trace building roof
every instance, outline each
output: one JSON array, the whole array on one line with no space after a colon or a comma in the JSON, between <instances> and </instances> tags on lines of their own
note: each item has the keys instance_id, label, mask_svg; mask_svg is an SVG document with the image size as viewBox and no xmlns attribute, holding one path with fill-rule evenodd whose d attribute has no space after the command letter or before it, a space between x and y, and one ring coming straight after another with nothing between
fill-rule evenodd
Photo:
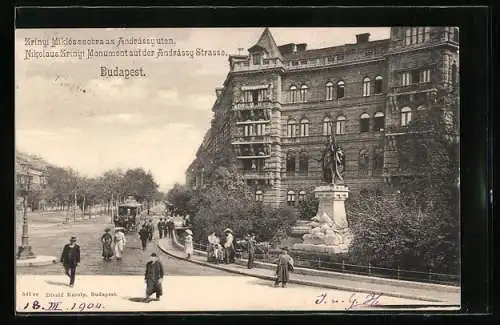
<instances>
[{"instance_id":1,"label":"building roof","mask_svg":"<svg viewBox=\"0 0 500 325\"><path fill-rule=\"evenodd\" d=\"M282 56L274 39L268 27L266 27L263 32L256 44L250 48L249 47L249 51L252 51L259 48L264 49L268 54L269 58L282 58Z\"/></svg>"}]
</instances>

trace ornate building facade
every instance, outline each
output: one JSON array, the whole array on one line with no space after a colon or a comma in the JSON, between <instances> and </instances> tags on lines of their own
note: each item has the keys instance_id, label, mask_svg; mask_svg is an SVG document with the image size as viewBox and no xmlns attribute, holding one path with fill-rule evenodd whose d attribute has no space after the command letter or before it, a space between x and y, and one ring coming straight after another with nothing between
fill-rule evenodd
<instances>
[{"instance_id":1,"label":"ornate building facade","mask_svg":"<svg viewBox=\"0 0 500 325\"><path fill-rule=\"evenodd\" d=\"M345 179L347 187L356 192L378 188L383 185L397 183L398 179L416 171L407 168L396 149L397 138L407 136L406 128L418 111L429 109L438 105L446 118L457 119L458 115L458 81L459 52L458 29L453 27L392 27L389 39L370 41L370 34L357 34L355 43L318 49L307 49L307 43L277 45L269 29L265 29L257 43L248 49L248 55L229 56L229 72L223 86L216 89L217 99L212 109L214 113L211 127L207 132L194 160L186 172L186 182L193 187L203 185L204 157L208 154L230 147L236 155L236 162L249 185L255 189L255 199L268 204L281 204L296 205L310 191L322 182L321 154L328 136L333 132L346 153Z\"/></svg>"}]
</instances>

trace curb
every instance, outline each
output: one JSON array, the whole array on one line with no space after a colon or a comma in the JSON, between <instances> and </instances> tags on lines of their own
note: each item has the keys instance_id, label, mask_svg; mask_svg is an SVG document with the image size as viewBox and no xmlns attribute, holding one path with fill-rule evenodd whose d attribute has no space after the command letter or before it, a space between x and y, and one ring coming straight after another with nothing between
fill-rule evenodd
<instances>
[{"instance_id":1,"label":"curb","mask_svg":"<svg viewBox=\"0 0 500 325\"><path fill-rule=\"evenodd\" d=\"M231 273L258 278L266 280L274 281L275 277L271 276L261 275L248 273L243 271L235 270L230 269L213 264L190 259L183 258L171 253L166 249L158 242L158 246L160 250L169 256L177 259L187 261L199 265L213 268ZM313 281L299 280L290 279L288 283L317 287L346 291L374 294L373 290L369 290L339 285L335 285L326 283L322 283ZM417 300L429 302L443 302L443 300L435 299L427 297L404 294L395 293L389 292L390 293L379 292L387 296L399 298ZM175 243L175 238L174 240L174 245L180 245L179 243Z\"/></svg>"}]
</instances>

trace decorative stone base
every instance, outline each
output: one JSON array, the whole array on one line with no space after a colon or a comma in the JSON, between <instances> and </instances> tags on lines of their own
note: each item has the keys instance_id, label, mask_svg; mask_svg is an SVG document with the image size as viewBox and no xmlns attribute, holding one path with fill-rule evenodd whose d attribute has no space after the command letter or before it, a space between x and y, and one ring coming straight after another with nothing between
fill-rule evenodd
<instances>
[{"instance_id":1,"label":"decorative stone base","mask_svg":"<svg viewBox=\"0 0 500 325\"><path fill-rule=\"evenodd\" d=\"M292 251L295 250L299 250L312 252L321 253L332 254L347 253L348 249L349 248L345 245L334 246L330 246L322 244L294 244L292 247Z\"/></svg>"}]
</instances>

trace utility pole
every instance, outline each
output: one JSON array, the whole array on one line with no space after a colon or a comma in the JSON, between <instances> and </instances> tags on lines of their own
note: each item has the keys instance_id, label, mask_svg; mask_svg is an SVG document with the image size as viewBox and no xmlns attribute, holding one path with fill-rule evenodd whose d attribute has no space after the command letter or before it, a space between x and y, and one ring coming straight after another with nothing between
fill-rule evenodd
<instances>
[{"instance_id":1,"label":"utility pole","mask_svg":"<svg viewBox=\"0 0 500 325\"><path fill-rule=\"evenodd\" d=\"M30 192L31 182L31 176L29 170L29 166L26 166L25 184L23 184L27 186L23 190L23 225L22 232L21 245L18 249L18 254L17 259L32 259L36 257L34 253L33 253L29 244L28 226L27 207L27 199Z\"/></svg>"}]
</instances>

